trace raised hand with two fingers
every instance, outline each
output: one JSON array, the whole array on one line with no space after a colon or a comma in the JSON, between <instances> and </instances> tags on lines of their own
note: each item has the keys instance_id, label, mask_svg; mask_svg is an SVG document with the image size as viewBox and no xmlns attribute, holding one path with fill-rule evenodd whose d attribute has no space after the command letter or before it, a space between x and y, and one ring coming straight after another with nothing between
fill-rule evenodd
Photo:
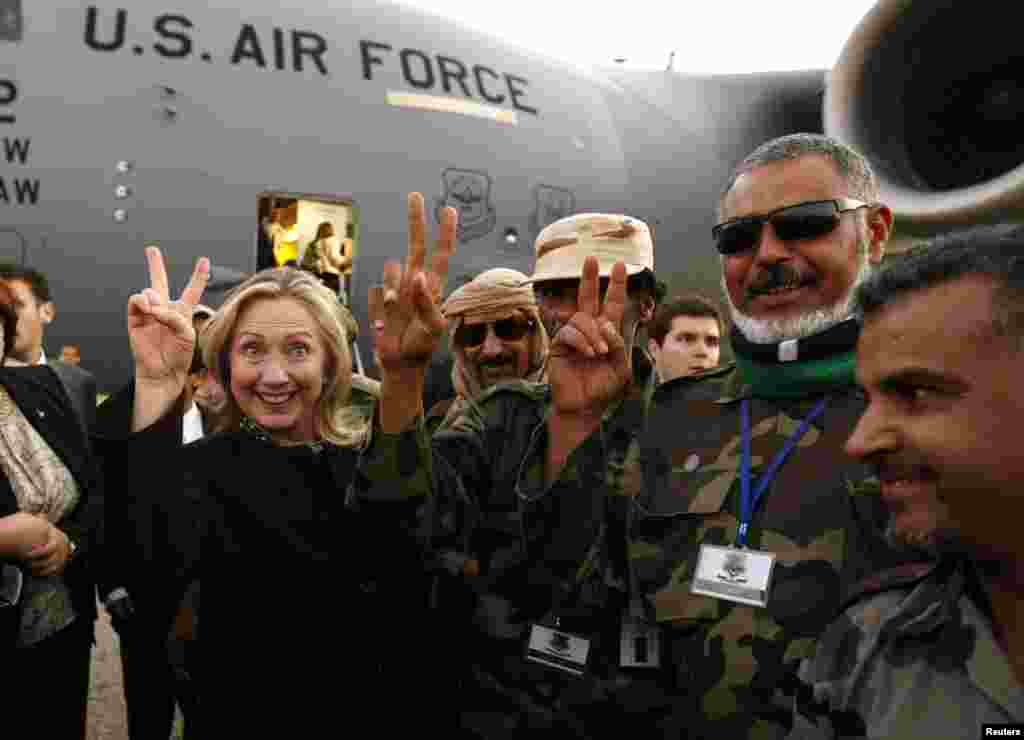
<instances>
[{"instance_id":1,"label":"raised hand with two fingers","mask_svg":"<svg viewBox=\"0 0 1024 740\"><path fill-rule=\"evenodd\" d=\"M209 260L204 257L199 259L189 282L178 301L170 301L168 280L163 258L158 246L147 246L146 251L151 286L129 297L127 318L129 337L135 364L137 381L179 384L183 387L192 358L195 341L195 333L192 322L192 311L199 303L209 278Z\"/></svg>"},{"instance_id":2,"label":"raised hand with two fingers","mask_svg":"<svg viewBox=\"0 0 1024 740\"><path fill-rule=\"evenodd\" d=\"M603 300L600 295L599 264L595 256L585 259L578 295L577 313L553 336L549 358L548 374L555 413L564 414L583 414L600 416L613 400L620 397L632 380L631 362L622 334L622 326L627 300L627 273L624 263L616 263L612 270L608 288Z\"/></svg>"},{"instance_id":3,"label":"raised hand with two fingers","mask_svg":"<svg viewBox=\"0 0 1024 740\"><path fill-rule=\"evenodd\" d=\"M408 250L404 265L392 259L385 264L382 285L370 288L368 312L374 331L378 360L383 374L419 370L422 374L448 324L439 309L447 277L449 261L455 250L458 211L450 207L442 209L439 234L431 258L431 268L427 269L427 229L424 199L420 192L408 195L408 219L409 237Z\"/></svg>"},{"instance_id":4,"label":"raised hand with two fingers","mask_svg":"<svg viewBox=\"0 0 1024 740\"><path fill-rule=\"evenodd\" d=\"M369 289L368 311L375 342L376 359L381 369L381 390L380 421L384 432L399 432L421 412L425 369L448 324L440 310L450 259L455 250L458 217L455 208L445 208L441 211L439 234L427 270L427 216L423 197L419 192L408 195L408 250L404 265L392 259L385 264L382 285Z\"/></svg>"},{"instance_id":5,"label":"raised hand with two fingers","mask_svg":"<svg viewBox=\"0 0 1024 740\"><path fill-rule=\"evenodd\" d=\"M205 256L198 260L190 280L178 300L171 301L166 270L161 252L156 246L148 246L146 250L151 286L129 297L127 312L127 323L131 348L135 362L136 412L133 429L143 428L145 420L152 421L160 417L158 412L145 413L146 420L140 418L140 395L146 394L160 405L165 405L178 397L185 385L195 346L196 336L192 322L192 312L201 299L210 275L210 262Z\"/></svg>"}]
</instances>

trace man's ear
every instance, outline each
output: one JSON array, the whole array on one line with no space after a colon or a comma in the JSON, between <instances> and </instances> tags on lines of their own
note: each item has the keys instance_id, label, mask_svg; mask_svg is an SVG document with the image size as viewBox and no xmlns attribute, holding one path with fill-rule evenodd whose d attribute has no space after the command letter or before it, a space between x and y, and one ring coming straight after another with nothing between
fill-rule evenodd
<instances>
[{"instance_id":1,"label":"man's ear","mask_svg":"<svg viewBox=\"0 0 1024 740\"><path fill-rule=\"evenodd\" d=\"M54 320L56 313L55 306L53 302L48 301L41 304L39 308L39 313L43 324L49 324Z\"/></svg>"},{"instance_id":2,"label":"man's ear","mask_svg":"<svg viewBox=\"0 0 1024 740\"><path fill-rule=\"evenodd\" d=\"M644 297L639 306L639 313L638 320L640 324L646 324L653 320L656 306L655 299L651 296Z\"/></svg>"},{"instance_id":3,"label":"man's ear","mask_svg":"<svg viewBox=\"0 0 1024 740\"><path fill-rule=\"evenodd\" d=\"M873 264L880 264L885 254L885 248L892 231L894 219L892 212L887 206L880 204L870 208L867 217L868 234L870 241L868 247L868 259Z\"/></svg>"},{"instance_id":4,"label":"man's ear","mask_svg":"<svg viewBox=\"0 0 1024 740\"><path fill-rule=\"evenodd\" d=\"M654 359L656 363L660 360L660 352L661 348L658 344L653 338L648 338L648 353L652 359Z\"/></svg>"}]
</instances>

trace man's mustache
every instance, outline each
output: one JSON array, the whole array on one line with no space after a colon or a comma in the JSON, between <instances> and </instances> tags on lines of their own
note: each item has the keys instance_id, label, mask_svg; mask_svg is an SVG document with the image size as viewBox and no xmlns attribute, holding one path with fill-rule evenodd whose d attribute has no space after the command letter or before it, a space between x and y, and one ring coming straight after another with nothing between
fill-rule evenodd
<instances>
[{"instance_id":1,"label":"man's mustache","mask_svg":"<svg viewBox=\"0 0 1024 740\"><path fill-rule=\"evenodd\" d=\"M768 265L760 269L748 286L746 293L748 298L772 291L778 288L803 286L815 282L811 275L804 275L794 266L783 262Z\"/></svg>"}]
</instances>

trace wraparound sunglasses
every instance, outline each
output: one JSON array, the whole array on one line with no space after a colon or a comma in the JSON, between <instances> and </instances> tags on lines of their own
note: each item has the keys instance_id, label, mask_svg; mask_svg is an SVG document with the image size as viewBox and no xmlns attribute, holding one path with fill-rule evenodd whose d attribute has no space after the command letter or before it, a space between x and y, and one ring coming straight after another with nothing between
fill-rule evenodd
<instances>
[{"instance_id":1,"label":"wraparound sunglasses","mask_svg":"<svg viewBox=\"0 0 1024 740\"><path fill-rule=\"evenodd\" d=\"M455 333L453 341L460 346L470 348L476 347L484 343L487 335L487 327L492 326L497 337L504 341L516 341L521 339L536 326L533 320L525 320L513 318L507 318L492 322L481 323L470 325L463 324Z\"/></svg>"},{"instance_id":2,"label":"wraparound sunglasses","mask_svg":"<svg viewBox=\"0 0 1024 740\"><path fill-rule=\"evenodd\" d=\"M784 242L818 238L829 234L838 226L841 214L869 206L870 204L854 199L834 199L807 202L781 208L763 215L741 217L724 222L713 227L712 236L721 255L737 255L755 249L760 242L763 225L770 221L778 238Z\"/></svg>"}]
</instances>

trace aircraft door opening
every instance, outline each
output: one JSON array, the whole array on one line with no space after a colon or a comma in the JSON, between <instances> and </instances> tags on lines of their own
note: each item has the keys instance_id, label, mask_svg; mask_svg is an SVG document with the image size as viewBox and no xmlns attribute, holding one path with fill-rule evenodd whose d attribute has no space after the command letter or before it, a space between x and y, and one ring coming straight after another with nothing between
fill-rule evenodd
<instances>
[{"instance_id":1,"label":"aircraft door opening","mask_svg":"<svg viewBox=\"0 0 1024 740\"><path fill-rule=\"evenodd\" d=\"M279 193L262 193L259 197L255 245L257 270L287 266L312 272L328 287L332 289L346 306L351 306L352 281L359 252L359 225L357 208L349 198L340 196ZM357 343L353 345L354 371L362 373L363 369Z\"/></svg>"},{"instance_id":2,"label":"aircraft door opening","mask_svg":"<svg viewBox=\"0 0 1024 740\"><path fill-rule=\"evenodd\" d=\"M314 272L327 284L334 288L346 305L350 303L352 278L358 255L358 223L356 207L349 200L324 196L300 196L284 193L260 195L256 244L257 270L287 265Z\"/></svg>"}]
</instances>

